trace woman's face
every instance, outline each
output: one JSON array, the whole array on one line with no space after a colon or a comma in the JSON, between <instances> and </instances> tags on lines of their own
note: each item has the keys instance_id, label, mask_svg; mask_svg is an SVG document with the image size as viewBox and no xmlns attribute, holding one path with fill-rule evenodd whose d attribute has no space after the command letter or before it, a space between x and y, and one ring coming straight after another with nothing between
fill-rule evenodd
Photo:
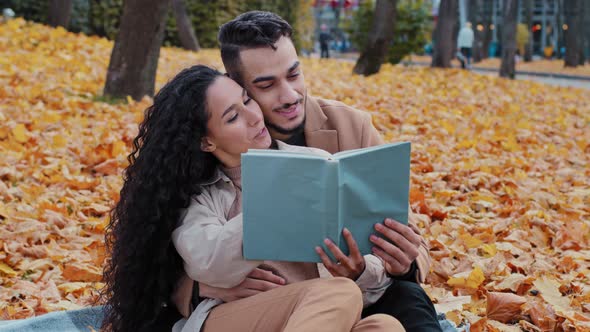
<instances>
[{"instance_id":1,"label":"woman's face","mask_svg":"<svg viewBox=\"0 0 590 332\"><path fill-rule=\"evenodd\" d=\"M220 76L209 87L206 93L207 107L210 116L207 126L208 133L202 142L202 150L213 153L225 167L235 167L240 165L241 154L250 149L267 149L271 144L271 138L266 128L260 107L254 100L250 98L242 87L228 77Z\"/></svg>"}]
</instances>

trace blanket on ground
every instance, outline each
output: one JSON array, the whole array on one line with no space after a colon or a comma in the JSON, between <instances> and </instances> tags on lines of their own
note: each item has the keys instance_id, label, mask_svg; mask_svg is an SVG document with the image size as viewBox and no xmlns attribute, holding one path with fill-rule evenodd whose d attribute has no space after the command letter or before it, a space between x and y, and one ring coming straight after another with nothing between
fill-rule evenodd
<instances>
[{"instance_id":1,"label":"blanket on ground","mask_svg":"<svg viewBox=\"0 0 590 332\"><path fill-rule=\"evenodd\" d=\"M0 332L82 332L99 331L103 317L103 306L91 307L76 310L54 312L31 318L19 320L8 320L0 321ZM439 319L443 332L469 332L469 327L463 327L458 330L453 322L446 320L444 314L440 314Z\"/></svg>"}]
</instances>

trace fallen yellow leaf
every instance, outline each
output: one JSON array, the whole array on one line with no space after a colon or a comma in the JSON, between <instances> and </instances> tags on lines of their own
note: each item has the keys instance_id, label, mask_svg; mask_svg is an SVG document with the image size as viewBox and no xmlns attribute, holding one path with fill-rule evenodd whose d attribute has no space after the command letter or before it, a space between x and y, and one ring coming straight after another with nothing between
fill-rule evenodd
<instances>
[{"instance_id":1,"label":"fallen yellow leaf","mask_svg":"<svg viewBox=\"0 0 590 332\"><path fill-rule=\"evenodd\" d=\"M16 276L17 274L18 273L11 268L11 267L6 264L2 262L0 262L0 273L1 273L10 277Z\"/></svg>"},{"instance_id":2,"label":"fallen yellow leaf","mask_svg":"<svg viewBox=\"0 0 590 332\"><path fill-rule=\"evenodd\" d=\"M477 289L481 285L485 279L482 269L477 265L472 271L468 271L463 273L457 274L449 279L446 283L450 286L460 288Z\"/></svg>"},{"instance_id":3,"label":"fallen yellow leaf","mask_svg":"<svg viewBox=\"0 0 590 332\"><path fill-rule=\"evenodd\" d=\"M25 124L18 124L12 129L12 133L16 141L20 143L24 143L28 141L29 137L28 131L24 125Z\"/></svg>"}]
</instances>

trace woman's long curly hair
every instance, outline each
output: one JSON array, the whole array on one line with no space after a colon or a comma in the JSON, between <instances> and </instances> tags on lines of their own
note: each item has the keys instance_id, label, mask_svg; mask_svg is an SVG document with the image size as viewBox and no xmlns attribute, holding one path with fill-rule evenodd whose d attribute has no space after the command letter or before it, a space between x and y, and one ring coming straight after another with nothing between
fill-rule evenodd
<instances>
[{"instance_id":1,"label":"woman's long curly hair","mask_svg":"<svg viewBox=\"0 0 590 332\"><path fill-rule=\"evenodd\" d=\"M205 66L197 65L182 71L162 88L154 98L153 105L146 109L145 117L133 142L133 150L128 157L129 163L124 175L124 183L120 193L120 199L112 211L105 239L110 258L104 270L106 309L103 329L114 332L151 331L155 329L155 322L163 307L168 301L183 271L183 262L172 242L172 232L178 226L181 209L188 208L191 196L200 194L199 184L212 176L218 162L210 153L205 153L200 149L201 139L206 135L209 116L206 107L206 93L209 86L222 74L216 70Z\"/></svg>"}]
</instances>

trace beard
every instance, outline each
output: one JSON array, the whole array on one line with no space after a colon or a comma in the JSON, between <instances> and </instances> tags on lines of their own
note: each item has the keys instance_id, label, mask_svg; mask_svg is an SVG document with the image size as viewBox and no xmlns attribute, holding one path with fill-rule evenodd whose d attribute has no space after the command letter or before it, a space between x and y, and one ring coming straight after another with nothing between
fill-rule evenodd
<instances>
[{"instance_id":1,"label":"beard","mask_svg":"<svg viewBox=\"0 0 590 332\"><path fill-rule=\"evenodd\" d=\"M269 122L265 122L266 127L273 130L278 133L282 135L286 135L291 136L302 133L304 131L305 121L306 119L304 114L304 117L301 123L295 127L290 129L284 128L273 123Z\"/></svg>"},{"instance_id":2,"label":"beard","mask_svg":"<svg viewBox=\"0 0 590 332\"><path fill-rule=\"evenodd\" d=\"M295 104L300 104L303 108L304 116L302 122L294 128L288 129L271 122L267 121L266 120L265 124L268 128L273 130L282 135L292 136L299 133L303 132L305 123L305 109L303 104L304 98L300 97L295 103L291 104L285 104L273 110L274 111L282 109L287 109L291 107Z\"/></svg>"}]
</instances>

